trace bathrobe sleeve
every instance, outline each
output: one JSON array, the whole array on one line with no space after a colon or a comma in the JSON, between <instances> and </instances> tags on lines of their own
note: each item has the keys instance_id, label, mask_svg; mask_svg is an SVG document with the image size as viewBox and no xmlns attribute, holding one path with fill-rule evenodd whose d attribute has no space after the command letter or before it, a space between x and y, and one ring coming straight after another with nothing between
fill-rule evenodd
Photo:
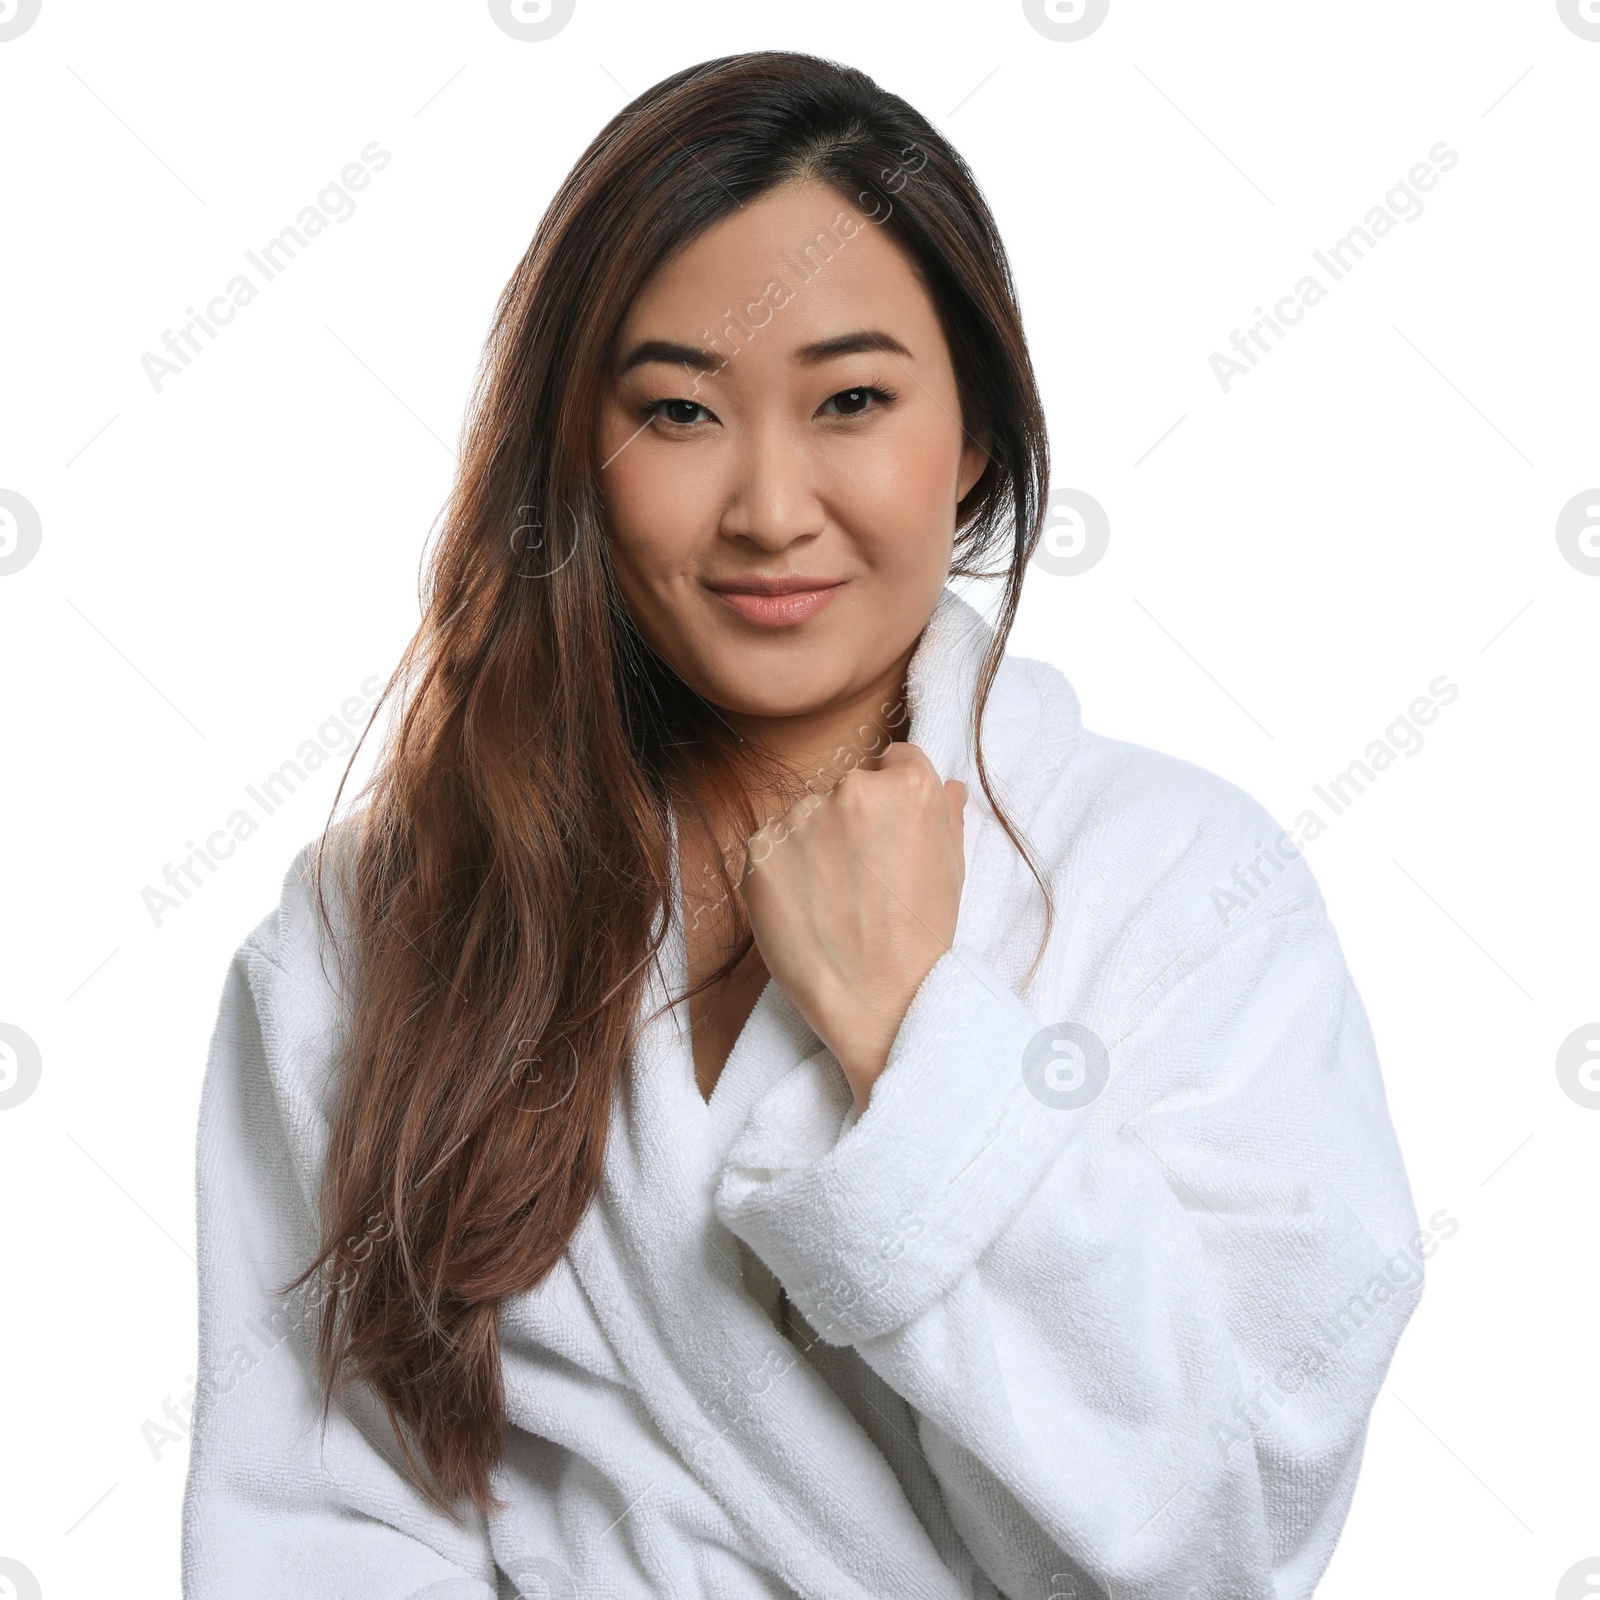
<instances>
[{"instance_id":1,"label":"bathrobe sleeve","mask_svg":"<svg viewBox=\"0 0 1600 1600\"><path fill-rule=\"evenodd\" d=\"M1319 897L1277 913L1259 909L1135 1002L1085 1001L1085 1019L1037 1016L977 951L958 943L936 962L914 997L864 1112L834 1120L832 1143L796 1141L801 1070L767 1091L729 1148L715 1202L724 1222L763 1257L822 1341L850 1345L905 1400L960 1537L1009 1600L1293 1600L1313 1593L1351 1503L1370 1410L1422 1282L1416 1219L1364 1012Z\"/></svg>"},{"instance_id":2,"label":"bathrobe sleeve","mask_svg":"<svg viewBox=\"0 0 1600 1600\"><path fill-rule=\"evenodd\" d=\"M276 1291L315 1254L315 1229L304 1186L317 1164L305 1154L317 1144L322 1122L306 1078L322 1058L313 1002L275 962L277 913L247 938L229 967L208 1059L199 1114L197 1157L199 1356L181 1540L185 1600L254 1600L266 1594L308 1600L496 1600L495 1571L482 1518L458 1525L427 1504L396 1465L400 1458L382 1408L363 1389L333 1405L324 1441L314 1368L315 1288L284 1297Z\"/></svg>"}]
</instances>

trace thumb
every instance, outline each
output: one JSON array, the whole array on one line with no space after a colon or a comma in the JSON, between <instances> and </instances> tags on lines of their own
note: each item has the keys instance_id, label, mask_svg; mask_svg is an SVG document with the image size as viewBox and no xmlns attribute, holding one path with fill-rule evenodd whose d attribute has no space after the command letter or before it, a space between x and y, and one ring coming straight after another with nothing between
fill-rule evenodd
<instances>
[{"instance_id":1,"label":"thumb","mask_svg":"<svg viewBox=\"0 0 1600 1600\"><path fill-rule=\"evenodd\" d=\"M948 779L944 785L950 806L951 826L959 835L964 825L964 811L968 790L967 784L963 780Z\"/></svg>"},{"instance_id":2,"label":"thumb","mask_svg":"<svg viewBox=\"0 0 1600 1600\"><path fill-rule=\"evenodd\" d=\"M962 780L946 780L945 786L950 808L950 834L957 872L958 896L964 888L966 857L964 834L964 806L967 796L967 786Z\"/></svg>"}]
</instances>

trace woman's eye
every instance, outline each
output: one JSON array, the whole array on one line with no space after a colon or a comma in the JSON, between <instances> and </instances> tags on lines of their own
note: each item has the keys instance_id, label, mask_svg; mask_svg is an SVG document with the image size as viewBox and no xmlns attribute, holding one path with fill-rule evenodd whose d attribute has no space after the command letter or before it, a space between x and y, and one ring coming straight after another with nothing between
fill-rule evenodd
<instances>
[{"instance_id":1,"label":"woman's eye","mask_svg":"<svg viewBox=\"0 0 1600 1600\"><path fill-rule=\"evenodd\" d=\"M876 386L862 386L840 391L824 402L824 409L838 402L842 403L842 410L834 414L849 415L859 415L870 409L877 409L895 398L893 393Z\"/></svg>"},{"instance_id":2,"label":"woman's eye","mask_svg":"<svg viewBox=\"0 0 1600 1600\"><path fill-rule=\"evenodd\" d=\"M827 415L858 416L881 407L897 398L895 392L875 385L866 385L839 391L827 399L819 410ZM658 419L667 425L669 431L687 431L705 419L716 420L707 408L699 403L679 398L665 398L644 405L641 409L647 419Z\"/></svg>"},{"instance_id":3,"label":"woman's eye","mask_svg":"<svg viewBox=\"0 0 1600 1600\"><path fill-rule=\"evenodd\" d=\"M665 399L646 405L643 409L648 417L657 417L677 427L691 426L697 419L692 415L682 415L686 411L690 413L707 410L698 403L680 399Z\"/></svg>"}]
</instances>

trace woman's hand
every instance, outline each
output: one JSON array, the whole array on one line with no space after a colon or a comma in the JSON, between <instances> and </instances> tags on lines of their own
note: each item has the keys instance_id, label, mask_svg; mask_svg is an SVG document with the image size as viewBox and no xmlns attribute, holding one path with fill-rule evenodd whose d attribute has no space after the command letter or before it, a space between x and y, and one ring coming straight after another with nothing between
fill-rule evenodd
<instances>
[{"instance_id":1,"label":"woman's hand","mask_svg":"<svg viewBox=\"0 0 1600 1600\"><path fill-rule=\"evenodd\" d=\"M767 970L838 1060L863 1112L872 1086L884 1068L894 1037L924 976L953 942L964 878L963 810L967 786L959 780L941 781L928 755L908 742L890 744L876 770L854 769L827 795L808 795L749 839L741 890L759 951Z\"/></svg>"}]
</instances>

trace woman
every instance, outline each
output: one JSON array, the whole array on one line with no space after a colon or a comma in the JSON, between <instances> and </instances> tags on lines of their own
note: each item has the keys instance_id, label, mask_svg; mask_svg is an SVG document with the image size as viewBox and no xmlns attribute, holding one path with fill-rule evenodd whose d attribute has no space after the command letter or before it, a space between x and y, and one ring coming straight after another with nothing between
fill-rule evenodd
<instances>
[{"instance_id":1,"label":"woman","mask_svg":"<svg viewBox=\"0 0 1600 1600\"><path fill-rule=\"evenodd\" d=\"M1049 483L1044 426L1002 246L967 167L920 115L858 72L800 54L765 52L716 60L665 79L612 120L561 187L501 301L421 629L395 679L408 693L362 811L302 853L228 974L199 1131L201 1353L183 1547L190 1596L836 1596L1283 1600L1312 1593L1350 1505L1370 1408L1420 1288L1417 1224L1365 1017L1313 880L1261 806L1198 768L1087 732L1059 671L1003 652ZM995 628L947 583L979 574L1004 580Z\"/></svg>"}]
</instances>

